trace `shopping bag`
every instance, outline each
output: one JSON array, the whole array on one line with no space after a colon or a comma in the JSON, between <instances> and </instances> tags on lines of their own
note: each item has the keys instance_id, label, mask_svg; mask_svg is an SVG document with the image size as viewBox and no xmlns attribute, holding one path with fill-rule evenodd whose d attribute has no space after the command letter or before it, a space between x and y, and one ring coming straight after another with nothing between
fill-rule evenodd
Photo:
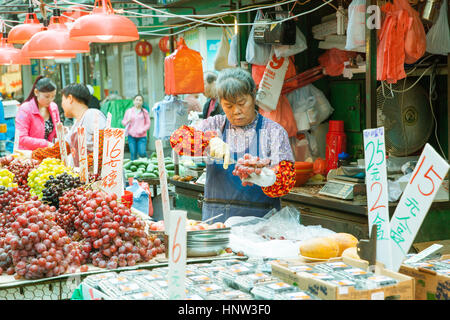
<instances>
[{"instance_id":1,"label":"shopping bag","mask_svg":"<svg viewBox=\"0 0 450 320\"><path fill-rule=\"evenodd\" d=\"M228 64L228 57L230 49L230 45L226 30L227 29L223 28L221 41L219 47L217 54L214 61L214 66L215 70L220 71L227 68L233 67Z\"/></svg>"},{"instance_id":2,"label":"shopping bag","mask_svg":"<svg viewBox=\"0 0 450 320\"><path fill-rule=\"evenodd\" d=\"M407 64L411 64L415 62L419 59L425 54L426 48L426 37L425 30L418 12L411 7L408 0L394 0L394 6L400 9L406 10L411 18L412 18L412 22L406 34L405 43L405 61Z\"/></svg>"},{"instance_id":3,"label":"shopping bag","mask_svg":"<svg viewBox=\"0 0 450 320\"><path fill-rule=\"evenodd\" d=\"M345 68L344 63L353 57L356 57L357 53L355 52L341 50L336 48L333 48L328 50L324 53L318 58L319 64L325 69L325 73L330 76L338 76L342 74Z\"/></svg>"},{"instance_id":4,"label":"shopping bag","mask_svg":"<svg viewBox=\"0 0 450 320\"><path fill-rule=\"evenodd\" d=\"M139 211L140 211L145 214L152 215L153 213L153 209L151 206L151 198L150 191L149 189L144 187L145 186L141 186L137 180L133 180L133 182L130 186L126 188L127 191L131 191L133 194L133 202L132 207ZM151 213L150 210L150 206L151 208Z\"/></svg>"},{"instance_id":5,"label":"shopping bag","mask_svg":"<svg viewBox=\"0 0 450 320\"><path fill-rule=\"evenodd\" d=\"M228 56L228 65L235 67L236 67L239 65L238 52L238 36L236 35L234 35L231 40L229 53Z\"/></svg>"},{"instance_id":6,"label":"shopping bag","mask_svg":"<svg viewBox=\"0 0 450 320\"><path fill-rule=\"evenodd\" d=\"M440 10L439 15L434 25L430 29L427 34L426 37L427 46L426 51L433 54L446 55L450 52L450 35L448 21L448 5L447 0L443 0Z\"/></svg>"},{"instance_id":7,"label":"shopping bag","mask_svg":"<svg viewBox=\"0 0 450 320\"><path fill-rule=\"evenodd\" d=\"M274 53L272 57L267 65L258 89L256 96L256 101L259 107L269 112L270 112L276 109L283 85L286 73L289 63L289 59L282 57L278 59Z\"/></svg>"},{"instance_id":8,"label":"shopping bag","mask_svg":"<svg viewBox=\"0 0 450 320\"><path fill-rule=\"evenodd\" d=\"M306 38L305 37L298 27L296 27L296 40L294 45L275 45L273 46L274 52L275 53L277 57L289 57L305 51L307 48Z\"/></svg>"},{"instance_id":9,"label":"shopping bag","mask_svg":"<svg viewBox=\"0 0 450 320\"><path fill-rule=\"evenodd\" d=\"M181 38L176 49L172 54L165 58L165 92L169 95L175 95L197 93L204 93L204 87L202 58L199 52L188 48L183 38Z\"/></svg>"},{"instance_id":10,"label":"shopping bag","mask_svg":"<svg viewBox=\"0 0 450 320\"><path fill-rule=\"evenodd\" d=\"M255 26L252 26L249 36L246 49L246 61L251 64L262 65L266 65L269 61L271 57L272 46L269 44L262 44L254 42L254 32ZM258 10L255 18L255 22L263 19L263 14L261 10Z\"/></svg>"},{"instance_id":11,"label":"shopping bag","mask_svg":"<svg viewBox=\"0 0 450 320\"><path fill-rule=\"evenodd\" d=\"M296 80L287 82L285 81L296 76L296 70L294 61L293 57L289 57L289 62L288 67L286 72L282 90L284 90L292 87L294 90L297 86L297 82ZM263 76L266 69L266 66L254 65L252 65L252 77L255 82L256 86L259 86Z\"/></svg>"},{"instance_id":12,"label":"shopping bag","mask_svg":"<svg viewBox=\"0 0 450 320\"><path fill-rule=\"evenodd\" d=\"M267 118L268 118L280 124L287 132L289 137L296 136L297 134L297 126L291 106L288 99L285 95L281 95L276 106L276 109L272 111L267 111L261 108L259 110L260 114Z\"/></svg>"},{"instance_id":13,"label":"shopping bag","mask_svg":"<svg viewBox=\"0 0 450 320\"><path fill-rule=\"evenodd\" d=\"M365 45L365 21L366 7L365 0L353 0L350 4L348 8L348 20L346 41L346 45L345 49L350 51Z\"/></svg>"}]
</instances>

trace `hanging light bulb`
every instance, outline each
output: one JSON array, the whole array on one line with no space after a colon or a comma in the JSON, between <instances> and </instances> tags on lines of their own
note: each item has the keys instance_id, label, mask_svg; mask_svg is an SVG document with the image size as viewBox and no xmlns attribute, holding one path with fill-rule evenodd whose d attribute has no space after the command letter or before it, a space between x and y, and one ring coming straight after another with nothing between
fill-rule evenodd
<instances>
[{"instance_id":1,"label":"hanging light bulb","mask_svg":"<svg viewBox=\"0 0 450 320\"><path fill-rule=\"evenodd\" d=\"M30 40L23 47L25 55L43 57L59 55L72 55L78 53L85 53L90 51L89 44L88 42L69 39L68 27L64 23L60 23L60 9L54 9L48 28L46 30L39 32L32 36Z\"/></svg>"},{"instance_id":2,"label":"hanging light bulb","mask_svg":"<svg viewBox=\"0 0 450 320\"><path fill-rule=\"evenodd\" d=\"M24 23L15 26L10 30L9 34L8 43L22 44L26 43L32 36L38 32L42 31L44 26L39 22L32 6L31 5L28 9Z\"/></svg>"},{"instance_id":3,"label":"hanging light bulb","mask_svg":"<svg viewBox=\"0 0 450 320\"><path fill-rule=\"evenodd\" d=\"M125 17L115 14L111 4L110 0L95 0L93 11L88 15L78 18L72 25L69 32L70 39L84 41L96 42L101 43L110 42L114 43L119 42L129 42L138 40L139 36L137 28L131 20Z\"/></svg>"},{"instance_id":4,"label":"hanging light bulb","mask_svg":"<svg viewBox=\"0 0 450 320\"><path fill-rule=\"evenodd\" d=\"M8 37L7 33L2 33L4 34L0 34L0 65L31 65L29 58L23 56L21 50L14 48L12 44L8 43L7 39Z\"/></svg>"}]
</instances>

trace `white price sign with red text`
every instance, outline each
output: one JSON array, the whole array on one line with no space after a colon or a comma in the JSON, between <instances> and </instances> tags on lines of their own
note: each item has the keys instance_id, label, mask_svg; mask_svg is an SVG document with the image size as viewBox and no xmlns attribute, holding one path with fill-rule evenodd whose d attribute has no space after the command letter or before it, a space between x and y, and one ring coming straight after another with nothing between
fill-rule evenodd
<instances>
[{"instance_id":1,"label":"white price sign with red text","mask_svg":"<svg viewBox=\"0 0 450 320\"><path fill-rule=\"evenodd\" d=\"M408 252L421 225L430 207L441 184L449 169L449 164L427 143L412 174L412 176L401 197L390 223L390 230L391 248L393 264L393 271L398 271L402 263L404 258Z\"/></svg>"},{"instance_id":2,"label":"white price sign with red text","mask_svg":"<svg viewBox=\"0 0 450 320\"><path fill-rule=\"evenodd\" d=\"M391 268L390 239L389 237L390 231L388 193L388 187L386 163L385 140L384 127L381 128L367 129L363 131L365 158L366 191L367 195L368 215L369 237L374 223L377 227L377 236L376 259L384 264L387 268Z\"/></svg>"},{"instance_id":3,"label":"white price sign with red text","mask_svg":"<svg viewBox=\"0 0 450 320\"><path fill-rule=\"evenodd\" d=\"M170 212L169 218L170 220L169 241L169 255L168 290L170 300L185 300L186 295L185 290L186 264L187 251L186 246L186 227L187 211L174 210Z\"/></svg>"},{"instance_id":4,"label":"white price sign with red text","mask_svg":"<svg viewBox=\"0 0 450 320\"><path fill-rule=\"evenodd\" d=\"M106 122L106 126L104 127L108 128L111 128L112 114L108 112Z\"/></svg>"},{"instance_id":5,"label":"white price sign with red text","mask_svg":"<svg viewBox=\"0 0 450 320\"><path fill-rule=\"evenodd\" d=\"M170 215L170 207L168 190L167 181L167 174L165 169L163 149L162 142L161 140L156 140L155 143L156 150L158 162L158 166L160 183L161 190L162 204L164 222L166 226L165 231L166 235L170 226L169 213ZM166 224L169 223L169 226Z\"/></svg>"},{"instance_id":6,"label":"white price sign with red text","mask_svg":"<svg viewBox=\"0 0 450 320\"><path fill-rule=\"evenodd\" d=\"M59 144L61 158L64 164L64 165L69 166L68 161L66 145L64 138L64 128L62 123L60 122L59 121L56 125L56 129L57 137Z\"/></svg>"},{"instance_id":7,"label":"white price sign with red text","mask_svg":"<svg viewBox=\"0 0 450 320\"><path fill-rule=\"evenodd\" d=\"M86 136L86 132L84 127L78 127L77 129L78 149L78 153L80 172L80 178L81 182L86 183L88 180L88 162L87 155Z\"/></svg>"},{"instance_id":8,"label":"white price sign with red text","mask_svg":"<svg viewBox=\"0 0 450 320\"><path fill-rule=\"evenodd\" d=\"M94 123L93 142L93 164L94 168L93 169L93 173L96 174L98 173L98 164L99 156L98 158L99 146L99 115L96 111L94 118Z\"/></svg>"},{"instance_id":9,"label":"white price sign with red text","mask_svg":"<svg viewBox=\"0 0 450 320\"><path fill-rule=\"evenodd\" d=\"M105 128L104 131L103 154L101 181L101 185L104 190L110 194L115 193L119 198L124 194L123 185L123 172L124 142L125 138L124 129L114 128Z\"/></svg>"}]
</instances>

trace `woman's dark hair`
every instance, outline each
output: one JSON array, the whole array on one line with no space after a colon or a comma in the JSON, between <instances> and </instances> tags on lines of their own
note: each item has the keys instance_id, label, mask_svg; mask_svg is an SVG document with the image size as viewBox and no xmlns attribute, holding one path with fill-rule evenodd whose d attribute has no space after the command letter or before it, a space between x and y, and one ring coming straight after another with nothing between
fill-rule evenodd
<instances>
[{"instance_id":1,"label":"woman's dark hair","mask_svg":"<svg viewBox=\"0 0 450 320\"><path fill-rule=\"evenodd\" d=\"M144 102L144 96L141 94L136 94L133 99L133 102L137 97L141 97Z\"/></svg>"},{"instance_id":2,"label":"woman's dark hair","mask_svg":"<svg viewBox=\"0 0 450 320\"><path fill-rule=\"evenodd\" d=\"M49 78L48 78L41 75L36 78L36 79L29 94L27 98L24 102L26 102L36 98L36 96L34 92L36 88L39 92L50 92L55 91L57 87L56 86L54 82Z\"/></svg>"},{"instance_id":3,"label":"woman's dark hair","mask_svg":"<svg viewBox=\"0 0 450 320\"><path fill-rule=\"evenodd\" d=\"M70 94L71 95L77 100L82 103L83 103L87 106L89 103L91 96L91 95L88 88L83 84L75 83L68 85L61 90L61 93L67 98Z\"/></svg>"}]
</instances>

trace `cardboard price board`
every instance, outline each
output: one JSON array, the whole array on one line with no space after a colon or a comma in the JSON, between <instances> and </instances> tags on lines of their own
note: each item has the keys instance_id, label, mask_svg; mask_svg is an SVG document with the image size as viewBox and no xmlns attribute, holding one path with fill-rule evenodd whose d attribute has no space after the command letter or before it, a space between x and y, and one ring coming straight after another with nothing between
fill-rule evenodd
<instances>
[{"instance_id":1,"label":"cardboard price board","mask_svg":"<svg viewBox=\"0 0 450 320\"><path fill-rule=\"evenodd\" d=\"M124 129L114 128L105 128L104 131L103 157L101 181L101 187L107 192L111 194L114 193L120 198L124 194L123 181L123 176L122 172L123 168L124 146L125 134Z\"/></svg>"},{"instance_id":2,"label":"cardboard price board","mask_svg":"<svg viewBox=\"0 0 450 320\"><path fill-rule=\"evenodd\" d=\"M164 158L162 142L161 140L156 140L155 143L156 150L158 162L158 166L160 183L162 202L162 206L163 212L164 222L166 226L165 230L165 234L168 234L168 230L170 226L169 216L170 212L169 196L168 189L167 180L167 176L164 163Z\"/></svg>"},{"instance_id":3,"label":"cardboard price board","mask_svg":"<svg viewBox=\"0 0 450 320\"><path fill-rule=\"evenodd\" d=\"M186 211L174 210L169 215L170 222L169 241L169 261L168 284L169 299L174 300L185 300L186 296L185 290L186 262L187 251L186 246L186 225L187 213Z\"/></svg>"},{"instance_id":4,"label":"cardboard price board","mask_svg":"<svg viewBox=\"0 0 450 320\"><path fill-rule=\"evenodd\" d=\"M58 139L60 151L61 158L64 164L64 165L68 166L68 159L66 145L64 138L64 128L62 123L60 122L58 122L56 126L57 139Z\"/></svg>"},{"instance_id":5,"label":"cardboard price board","mask_svg":"<svg viewBox=\"0 0 450 320\"><path fill-rule=\"evenodd\" d=\"M98 158L99 146L99 114L95 112L94 123L93 142L93 164L94 168L93 169L93 173L96 174L98 173L98 164L99 156Z\"/></svg>"},{"instance_id":6,"label":"cardboard price board","mask_svg":"<svg viewBox=\"0 0 450 320\"><path fill-rule=\"evenodd\" d=\"M389 239L390 230L387 174L386 163L385 140L384 127L379 128L363 130L364 141L365 161L366 187L368 212L369 237L372 229L372 225L376 224L377 228L377 247L376 249L377 261L384 263L389 270L391 267L390 238Z\"/></svg>"},{"instance_id":7,"label":"cardboard price board","mask_svg":"<svg viewBox=\"0 0 450 320\"><path fill-rule=\"evenodd\" d=\"M78 151L80 170L80 178L81 182L86 183L88 180L88 162L87 155L86 136L86 132L84 127L78 127L77 130L78 147Z\"/></svg>"},{"instance_id":8,"label":"cardboard price board","mask_svg":"<svg viewBox=\"0 0 450 320\"><path fill-rule=\"evenodd\" d=\"M429 209L440 186L449 169L449 164L427 143L412 174L412 176L401 197L390 223L390 233L393 270L398 271L404 258L408 252L417 233Z\"/></svg>"}]
</instances>

